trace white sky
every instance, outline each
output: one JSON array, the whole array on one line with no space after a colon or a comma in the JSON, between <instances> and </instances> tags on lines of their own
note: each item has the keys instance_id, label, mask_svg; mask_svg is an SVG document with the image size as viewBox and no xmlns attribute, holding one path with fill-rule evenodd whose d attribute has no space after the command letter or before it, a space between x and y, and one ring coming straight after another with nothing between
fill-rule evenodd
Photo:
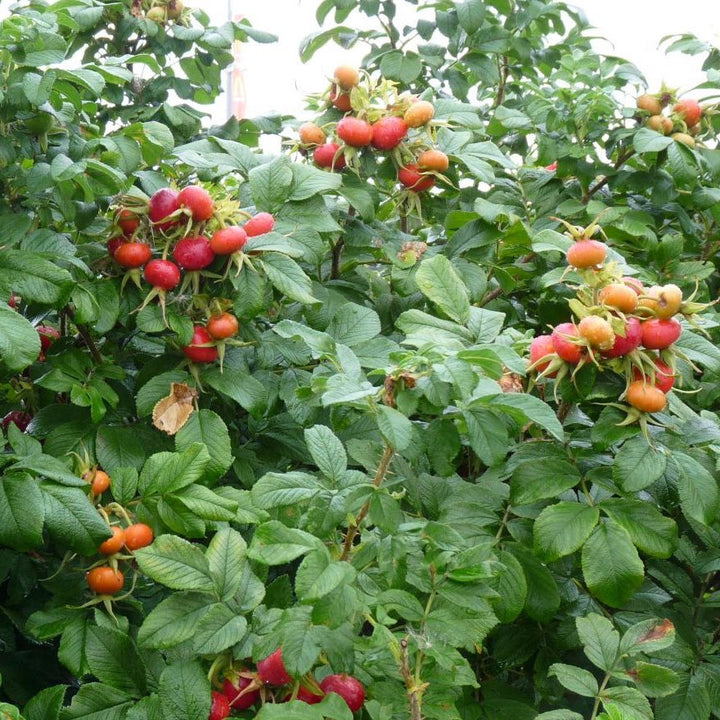
<instances>
[{"instance_id":1,"label":"white sky","mask_svg":"<svg viewBox=\"0 0 720 720\"><path fill-rule=\"evenodd\" d=\"M303 37L318 30L314 15L320 0L205 0L204 6L218 22L227 17L228 7L235 13L245 15L255 27L279 34L279 43L268 45L249 44L244 50L242 65L246 69L247 117L274 112L302 114L304 95L324 89L325 79L340 62L358 63L364 52L361 48L346 51L331 43L316 54L312 61L305 65L299 62L298 48ZM598 49L632 60L646 76L652 90L657 90L664 79L669 86L687 90L704 79L700 60L676 53L666 56L657 49L660 39L666 35L689 32L720 45L720 3L715 0L620 0L575 0L571 3L583 9L599 35L606 37L612 44L598 44ZM218 114L225 112L225 104L220 104ZM192 6L194 0L186 0L187 6Z\"/></svg>"}]
</instances>

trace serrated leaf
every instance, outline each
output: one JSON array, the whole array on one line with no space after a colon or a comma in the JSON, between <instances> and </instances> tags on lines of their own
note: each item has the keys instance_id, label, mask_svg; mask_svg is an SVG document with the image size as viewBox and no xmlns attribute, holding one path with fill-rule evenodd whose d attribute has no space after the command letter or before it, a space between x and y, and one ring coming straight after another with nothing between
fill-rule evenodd
<instances>
[{"instance_id":1,"label":"serrated leaf","mask_svg":"<svg viewBox=\"0 0 720 720\"><path fill-rule=\"evenodd\" d=\"M317 477L309 474L297 471L293 471L286 473L267 473L256 482L251 491L254 505L265 510L277 507L290 506L310 500L318 494L323 488Z\"/></svg>"},{"instance_id":2,"label":"serrated leaf","mask_svg":"<svg viewBox=\"0 0 720 720\"><path fill-rule=\"evenodd\" d=\"M610 521L599 525L584 545L582 552L582 568L585 581L592 594L610 607L620 607L629 600L644 580L644 566L628 532L618 524Z\"/></svg>"},{"instance_id":3,"label":"serrated leaf","mask_svg":"<svg viewBox=\"0 0 720 720\"><path fill-rule=\"evenodd\" d=\"M601 503L600 508L611 518L628 532L633 542L640 550L654 557L665 558L670 557L676 548L678 541L678 527L674 520L665 516L651 504L638 500L633 500L622 498L611 498Z\"/></svg>"},{"instance_id":4,"label":"serrated leaf","mask_svg":"<svg viewBox=\"0 0 720 720\"><path fill-rule=\"evenodd\" d=\"M216 603L209 606L206 613L202 617L197 624L193 636L193 651L200 655L216 655L241 642L247 631L247 622L244 617L234 612L226 605L222 603Z\"/></svg>"},{"instance_id":5,"label":"serrated leaf","mask_svg":"<svg viewBox=\"0 0 720 720\"><path fill-rule=\"evenodd\" d=\"M677 483L683 512L687 517L704 525L710 525L717 516L720 505L720 494L717 481L707 469L692 457L683 453L673 453L672 457L678 469L678 479Z\"/></svg>"},{"instance_id":6,"label":"serrated leaf","mask_svg":"<svg viewBox=\"0 0 720 720\"><path fill-rule=\"evenodd\" d=\"M287 527L278 521L269 521L257 527L248 552L249 557L266 565L277 565L289 562L313 550L324 546L321 540L309 533L296 529Z\"/></svg>"},{"instance_id":7,"label":"serrated leaf","mask_svg":"<svg viewBox=\"0 0 720 720\"><path fill-rule=\"evenodd\" d=\"M344 474L347 467L347 455L341 442L329 427L322 425L316 425L304 431L305 442L314 462L325 477L337 483Z\"/></svg>"},{"instance_id":8,"label":"serrated leaf","mask_svg":"<svg viewBox=\"0 0 720 720\"><path fill-rule=\"evenodd\" d=\"M638 436L625 442L615 458L613 465L613 477L620 487L627 492L636 492L649 486L664 474L667 460L665 453L659 451L642 436Z\"/></svg>"},{"instance_id":9,"label":"serrated leaf","mask_svg":"<svg viewBox=\"0 0 720 720\"><path fill-rule=\"evenodd\" d=\"M314 304L320 301L312 295L312 282L297 263L287 256L276 252L265 252L260 262L268 278L275 288L284 295L303 304Z\"/></svg>"},{"instance_id":10,"label":"serrated leaf","mask_svg":"<svg viewBox=\"0 0 720 720\"><path fill-rule=\"evenodd\" d=\"M135 551L135 557L141 571L156 581L172 589L181 590L200 590L212 593L213 584L207 559L200 548L184 539L173 535L159 535L150 546Z\"/></svg>"},{"instance_id":11,"label":"serrated leaf","mask_svg":"<svg viewBox=\"0 0 720 720\"><path fill-rule=\"evenodd\" d=\"M377 408L377 421L380 432L388 444L396 451L401 452L409 446L412 438L412 423L405 415L394 408L384 405L379 405Z\"/></svg>"},{"instance_id":12,"label":"serrated leaf","mask_svg":"<svg viewBox=\"0 0 720 720\"><path fill-rule=\"evenodd\" d=\"M208 605L208 595L190 592L174 593L163 600L151 610L144 620L138 632L138 642L140 646L152 649L168 649L179 645L192 638L198 622L207 611Z\"/></svg>"},{"instance_id":13,"label":"serrated leaf","mask_svg":"<svg viewBox=\"0 0 720 720\"><path fill-rule=\"evenodd\" d=\"M353 303L344 303L334 315L328 326L326 331L336 342L352 347L360 345L376 337L381 332L381 325L379 316L373 309Z\"/></svg>"},{"instance_id":14,"label":"serrated leaf","mask_svg":"<svg viewBox=\"0 0 720 720\"><path fill-rule=\"evenodd\" d=\"M146 693L145 667L130 637L123 632L94 626L88 628L84 652L89 671L100 681L120 690L137 696Z\"/></svg>"},{"instance_id":15,"label":"serrated leaf","mask_svg":"<svg viewBox=\"0 0 720 720\"><path fill-rule=\"evenodd\" d=\"M242 535L234 529L227 527L219 530L211 540L205 553L216 590L221 599L226 600L236 594L243 580L243 575L242 571L246 563L247 545Z\"/></svg>"},{"instance_id":16,"label":"serrated leaf","mask_svg":"<svg viewBox=\"0 0 720 720\"><path fill-rule=\"evenodd\" d=\"M536 519L533 526L534 545L537 554L549 561L553 561L577 551L584 543L590 535L597 524L599 517L599 512L598 508L575 502L561 501L545 508Z\"/></svg>"},{"instance_id":17,"label":"serrated leaf","mask_svg":"<svg viewBox=\"0 0 720 720\"><path fill-rule=\"evenodd\" d=\"M234 461L228 429L221 417L212 411L203 408L192 414L186 424L180 429L175 438L177 452L183 452L196 443L204 445L207 449L209 455L209 459L204 472L204 479L209 480L215 480L223 475Z\"/></svg>"},{"instance_id":18,"label":"serrated leaf","mask_svg":"<svg viewBox=\"0 0 720 720\"><path fill-rule=\"evenodd\" d=\"M557 678L561 685L571 692L586 697L594 697L598 694L599 686L597 680L589 671L575 666L559 663L553 663L549 669L548 674Z\"/></svg>"},{"instance_id":19,"label":"serrated leaf","mask_svg":"<svg viewBox=\"0 0 720 720\"><path fill-rule=\"evenodd\" d=\"M304 558L297 571L295 579L295 591L301 601L314 601L324 597L337 588L354 580L356 573L355 569L346 562L331 559L327 550L311 552Z\"/></svg>"},{"instance_id":20,"label":"serrated leaf","mask_svg":"<svg viewBox=\"0 0 720 720\"><path fill-rule=\"evenodd\" d=\"M415 281L422 293L444 313L453 320L464 325L469 319L470 309L468 292L461 278L448 259L443 255L437 255L423 261L416 272Z\"/></svg>"},{"instance_id":21,"label":"serrated leaf","mask_svg":"<svg viewBox=\"0 0 720 720\"><path fill-rule=\"evenodd\" d=\"M5 304L0 301L0 363L11 373L15 373L24 369L36 361L40 352L40 337L37 331L28 320Z\"/></svg>"},{"instance_id":22,"label":"serrated leaf","mask_svg":"<svg viewBox=\"0 0 720 720\"><path fill-rule=\"evenodd\" d=\"M556 458L549 458L542 463L532 462L522 462L513 473L510 485L510 500L515 505L522 505L531 504L545 498L553 498L574 487L580 482L581 477L577 467L568 461Z\"/></svg>"},{"instance_id":23,"label":"serrated leaf","mask_svg":"<svg viewBox=\"0 0 720 720\"><path fill-rule=\"evenodd\" d=\"M202 666L196 661L185 660L167 666L163 671L160 677L158 692L163 708L163 720L187 720L191 718L205 718L209 716L211 705L211 692L210 683Z\"/></svg>"},{"instance_id":24,"label":"serrated leaf","mask_svg":"<svg viewBox=\"0 0 720 720\"><path fill-rule=\"evenodd\" d=\"M619 635L609 620L596 613L592 613L585 617L576 619L576 628L585 654L592 663L602 670L608 671L614 667L617 659L620 640Z\"/></svg>"}]
</instances>

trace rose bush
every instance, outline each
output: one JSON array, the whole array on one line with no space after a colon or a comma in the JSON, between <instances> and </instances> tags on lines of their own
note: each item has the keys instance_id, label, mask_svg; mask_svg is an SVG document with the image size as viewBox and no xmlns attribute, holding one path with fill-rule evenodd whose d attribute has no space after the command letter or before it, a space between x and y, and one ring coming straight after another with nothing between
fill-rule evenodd
<instances>
[{"instance_id":1,"label":"rose bush","mask_svg":"<svg viewBox=\"0 0 720 720\"><path fill-rule=\"evenodd\" d=\"M716 312L720 161L716 143L718 50L686 35L668 40L668 50L706 55L700 105L665 88L646 88L639 68L592 52L584 18L562 2L440 1L427 8L409 0L413 23L396 23L399 2L324 0L316 10L321 29L300 48L304 60L329 41L368 46L362 68L329 68L302 118L259 118L203 129L198 105L213 102L234 41L273 39L243 21L212 28L202 10L178 3L68 1L18 4L0 26L2 77L0 309L4 451L0 484L0 717L31 720L255 718L337 719L698 720L720 717L718 414L720 366ZM262 133L281 134L286 150L272 157L257 150Z\"/></svg>"}]
</instances>

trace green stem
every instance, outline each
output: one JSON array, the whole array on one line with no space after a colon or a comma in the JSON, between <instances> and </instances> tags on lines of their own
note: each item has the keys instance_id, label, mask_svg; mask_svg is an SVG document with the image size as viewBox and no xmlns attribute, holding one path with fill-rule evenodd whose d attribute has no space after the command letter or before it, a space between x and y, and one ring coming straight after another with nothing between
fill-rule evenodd
<instances>
[{"instance_id":1,"label":"green stem","mask_svg":"<svg viewBox=\"0 0 720 720\"><path fill-rule=\"evenodd\" d=\"M601 696L607 685L611 677L610 673L606 673L601 685L596 696L590 720L595 720L597 716L600 706L601 700Z\"/></svg>"},{"instance_id":2,"label":"green stem","mask_svg":"<svg viewBox=\"0 0 720 720\"><path fill-rule=\"evenodd\" d=\"M360 526L368 513L370 506L370 500L368 500L361 509L352 525L349 526L346 536L342 553L339 560L343 561L348 560L354 541ZM381 485L387 473L391 461L394 454L394 449L386 445L373 481L373 485L376 489Z\"/></svg>"}]
</instances>

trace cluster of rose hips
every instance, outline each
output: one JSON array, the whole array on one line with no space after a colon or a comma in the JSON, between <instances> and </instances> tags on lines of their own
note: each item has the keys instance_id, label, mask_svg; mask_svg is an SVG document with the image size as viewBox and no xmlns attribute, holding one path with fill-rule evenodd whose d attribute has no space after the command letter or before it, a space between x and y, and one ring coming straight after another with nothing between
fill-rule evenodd
<instances>
[{"instance_id":1,"label":"cluster of rose hips","mask_svg":"<svg viewBox=\"0 0 720 720\"><path fill-rule=\"evenodd\" d=\"M132 553L136 550L150 545L154 539L154 534L151 528L146 524L132 521L125 509L117 503L112 502L106 508L98 506L98 510L106 521L112 536L99 545L98 551L102 557L101 561L90 568L86 574L86 582L91 591L103 599L116 595L124 587L125 577L119 567L119 561L132 560ZM96 467L90 467L81 474L90 486L90 498L98 501L111 486L111 478L105 471ZM111 521L110 515L116 516L118 521ZM131 553L123 556L123 552Z\"/></svg>"},{"instance_id":2,"label":"cluster of rose hips","mask_svg":"<svg viewBox=\"0 0 720 720\"><path fill-rule=\"evenodd\" d=\"M586 229L565 224L574 242L566 253L569 266L579 273L583 281L569 305L577 320L556 325L551 334L538 336L532 341L530 352L530 369L540 378L553 378L557 381L568 375L572 377L585 364L592 362L602 371L609 370L625 378L625 390L621 397L632 409L628 415L628 421L641 418L643 413L655 413L663 410L667 403L666 394L673 388L676 376L675 361L679 353L675 345L683 330L677 315L691 316L707 306L684 299L681 289L673 284L646 288L635 278L621 276L615 263L605 264L608 248L606 243L591 238L601 228L594 223Z\"/></svg>"},{"instance_id":3,"label":"cluster of rose hips","mask_svg":"<svg viewBox=\"0 0 720 720\"><path fill-rule=\"evenodd\" d=\"M246 667L230 666L216 683L219 688L222 684L222 690L212 690L212 705L208 720L223 720L231 715L232 710L243 710L251 708L259 702L264 703L270 701L277 703L282 703L294 700L310 704L320 703L327 694L334 693L343 698L352 712L358 711L365 703L365 688L355 677L345 674L332 674L323 678L319 683L310 675L303 679L303 684L295 683L284 665L281 647L266 658L257 663L256 672L251 671Z\"/></svg>"},{"instance_id":4,"label":"cluster of rose hips","mask_svg":"<svg viewBox=\"0 0 720 720\"><path fill-rule=\"evenodd\" d=\"M143 16L147 19L162 25L171 20L187 24L183 14L185 9L182 0L154 0L148 10L143 13L143 4L142 0L133 0L132 13L139 17Z\"/></svg>"},{"instance_id":5,"label":"cluster of rose hips","mask_svg":"<svg viewBox=\"0 0 720 720\"><path fill-rule=\"evenodd\" d=\"M689 98L685 98L673 103L673 93L663 90L656 94L645 93L639 96L636 101L637 108L644 114L646 127L665 135L670 135L673 139L690 147L695 147L695 136L699 133L701 128L702 108L696 100ZM671 114L664 114L664 109L672 107Z\"/></svg>"},{"instance_id":6,"label":"cluster of rose hips","mask_svg":"<svg viewBox=\"0 0 720 720\"><path fill-rule=\"evenodd\" d=\"M227 198L217 203L204 187L189 185L179 190L169 187L158 190L145 203L127 195L115 210L113 234L107 245L108 251L118 265L127 269L123 284L130 278L140 287L143 278L152 287L140 308L157 298L165 315L168 292L175 291L174 300L179 301L188 287L192 290L194 313L204 315L201 322L196 320L191 342L181 349L192 363L211 363L221 356L225 343L239 333L239 325L236 317L224 309L231 302L218 298L202 306L199 300L200 281L203 276L217 278L224 264L226 274L234 265L239 271L247 260L243 250L248 238L271 232L275 222L271 213L261 212L253 216L243 213Z\"/></svg>"},{"instance_id":7,"label":"cluster of rose hips","mask_svg":"<svg viewBox=\"0 0 720 720\"><path fill-rule=\"evenodd\" d=\"M417 193L430 189L449 167L449 158L443 151L432 147L432 120L436 111L432 103L407 94L398 94L394 83L384 80L374 83L355 68L343 65L335 70L332 83L325 97L328 103L345 114L339 121L320 125L308 121L299 127L299 150L311 156L317 166L336 171L341 170L356 159L359 152L366 148L389 153L396 166L398 181L411 192Z\"/></svg>"}]
</instances>

